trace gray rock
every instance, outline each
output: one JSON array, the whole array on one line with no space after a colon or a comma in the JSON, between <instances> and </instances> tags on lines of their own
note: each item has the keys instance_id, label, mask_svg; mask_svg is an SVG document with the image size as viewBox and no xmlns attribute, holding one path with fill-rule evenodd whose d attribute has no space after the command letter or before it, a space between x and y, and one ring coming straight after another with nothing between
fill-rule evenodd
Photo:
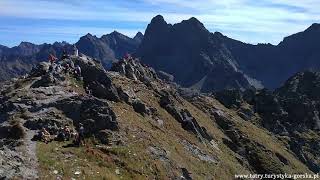
<instances>
[{"instance_id":1,"label":"gray rock","mask_svg":"<svg viewBox=\"0 0 320 180\"><path fill-rule=\"evenodd\" d=\"M135 111L143 115L151 115L151 111L149 107L139 99L135 99L132 101L132 105Z\"/></svg>"}]
</instances>

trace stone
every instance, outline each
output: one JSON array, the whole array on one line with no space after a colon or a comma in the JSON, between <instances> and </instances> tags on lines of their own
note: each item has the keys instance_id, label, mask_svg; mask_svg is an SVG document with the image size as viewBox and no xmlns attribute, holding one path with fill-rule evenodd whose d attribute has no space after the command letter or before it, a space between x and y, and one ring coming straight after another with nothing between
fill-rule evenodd
<instances>
[{"instance_id":1,"label":"stone","mask_svg":"<svg viewBox=\"0 0 320 180\"><path fill-rule=\"evenodd\" d=\"M134 99L132 102L132 107L133 105L134 110L142 115L151 115L151 111L149 107L139 99Z\"/></svg>"}]
</instances>

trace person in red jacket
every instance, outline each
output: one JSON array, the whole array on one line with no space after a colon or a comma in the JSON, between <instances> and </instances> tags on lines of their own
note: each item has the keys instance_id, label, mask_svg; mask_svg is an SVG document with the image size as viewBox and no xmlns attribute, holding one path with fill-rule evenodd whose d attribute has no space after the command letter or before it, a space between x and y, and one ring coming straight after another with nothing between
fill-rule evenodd
<instances>
[{"instance_id":1,"label":"person in red jacket","mask_svg":"<svg viewBox=\"0 0 320 180\"><path fill-rule=\"evenodd\" d=\"M58 59L53 55L51 53L49 56L49 62L52 64Z\"/></svg>"}]
</instances>

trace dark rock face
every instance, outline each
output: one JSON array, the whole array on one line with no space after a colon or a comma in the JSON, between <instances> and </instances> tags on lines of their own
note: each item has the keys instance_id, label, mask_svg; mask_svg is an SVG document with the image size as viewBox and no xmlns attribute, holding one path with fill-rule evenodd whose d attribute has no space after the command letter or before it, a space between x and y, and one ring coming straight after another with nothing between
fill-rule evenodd
<instances>
[{"instance_id":1,"label":"dark rock face","mask_svg":"<svg viewBox=\"0 0 320 180\"><path fill-rule=\"evenodd\" d=\"M224 45L220 39L216 37L206 29L201 22L194 18L182 22L178 24L172 25L166 23L162 16L156 16L148 26L143 40L137 52L137 54L143 62L153 67L157 70L163 71L172 74L175 78L176 82L186 87L198 86L198 89L204 91L219 90L227 88L234 88L245 89L256 85L249 80L250 78L238 70L238 66L228 49Z\"/></svg>"},{"instance_id":2,"label":"dark rock face","mask_svg":"<svg viewBox=\"0 0 320 180\"><path fill-rule=\"evenodd\" d=\"M214 94L214 95L218 101L219 100L225 106L228 108L230 108L234 107L239 108L243 101L242 94L243 93L239 90L225 90L223 91L219 91Z\"/></svg>"},{"instance_id":3,"label":"dark rock face","mask_svg":"<svg viewBox=\"0 0 320 180\"><path fill-rule=\"evenodd\" d=\"M296 73L308 69L319 69L320 65L317 60L320 55L319 47L315 44L319 44L320 24L314 24L304 31L285 38L279 45L263 44L253 45L244 43L227 37L217 32L213 34L207 31L199 21L193 18L174 25L167 24L164 20L162 16L157 16L152 20L147 29L143 40L137 52L143 62L150 65L154 68L174 75L177 82L186 87L201 83L200 90L205 91L238 88L248 88L249 86L262 87L256 80L261 81L263 86L270 88L277 88L291 76ZM183 66L183 71L180 70Z\"/></svg>"},{"instance_id":4,"label":"dark rock face","mask_svg":"<svg viewBox=\"0 0 320 180\"><path fill-rule=\"evenodd\" d=\"M173 98L174 98L169 92L163 91L162 94L160 101L160 106L163 108L170 114L181 124L182 128L193 133L198 136L198 138L202 141L206 140L210 142L213 139L211 135L208 134L205 128L200 126L197 121L191 114L187 109L184 109L180 108L174 104Z\"/></svg>"},{"instance_id":5,"label":"dark rock face","mask_svg":"<svg viewBox=\"0 0 320 180\"><path fill-rule=\"evenodd\" d=\"M97 63L92 60L88 59L85 58L87 57L77 58L77 57L72 60L75 62L75 65L79 65L81 69L81 74L83 78L84 84L87 87L92 90L92 94L97 97L102 98L103 98L114 101L119 101L120 99L117 90L113 85L111 79L104 69L101 64Z\"/></svg>"},{"instance_id":6,"label":"dark rock face","mask_svg":"<svg viewBox=\"0 0 320 180\"><path fill-rule=\"evenodd\" d=\"M138 99L134 99L132 103L132 105L135 111L143 115L151 115L151 111L149 107L144 103L140 100Z\"/></svg>"},{"instance_id":7,"label":"dark rock face","mask_svg":"<svg viewBox=\"0 0 320 180\"><path fill-rule=\"evenodd\" d=\"M315 147L319 148L319 144L315 142L319 136L320 124L319 111L320 113L320 103L319 99L320 93L319 89L320 85L320 73L307 71L305 72L298 73L290 78L283 86L273 92L267 90L263 90L252 93L246 93L239 91L235 91L238 93L231 93L228 91L217 93L217 99L228 107L238 108L238 112L239 116L246 120L250 120L253 118L246 118L256 116L253 114L254 110L261 118L259 124L273 133L282 136L286 136L290 137L289 144L290 144L290 148L299 158L303 162L314 172L318 172L320 168L319 165L320 160L318 157L320 153L312 150ZM252 105L245 112L242 105L246 103ZM228 127L229 125L219 123L223 127ZM254 162L257 159L253 159Z\"/></svg>"},{"instance_id":8,"label":"dark rock face","mask_svg":"<svg viewBox=\"0 0 320 180\"><path fill-rule=\"evenodd\" d=\"M225 45L230 51L243 72L261 81L266 88L277 88L295 73L309 69L318 70L320 66L318 59L320 50L316 44L319 44L320 40L319 36L320 32L320 24L314 24L302 32L286 37L280 44L276 46L269 44L263 44L253 45L247 44L222 36Z\"/></svg>"},{"instance_id":9,"label":"dark rock face","mask_svg":"<svg viewBox=\"0 0 320 180\"><path fill-rule=\"evenodd\" d=\"M91 98L82 102L80 110L80 120L84 125L87 129L87 131L92 133L97 132L100 130L108 129L111 130L118 130L118 122L117 122L115 113L111 110L107 102L102 101L98 99L91 99Z\"/></svg>"}]
</instances>

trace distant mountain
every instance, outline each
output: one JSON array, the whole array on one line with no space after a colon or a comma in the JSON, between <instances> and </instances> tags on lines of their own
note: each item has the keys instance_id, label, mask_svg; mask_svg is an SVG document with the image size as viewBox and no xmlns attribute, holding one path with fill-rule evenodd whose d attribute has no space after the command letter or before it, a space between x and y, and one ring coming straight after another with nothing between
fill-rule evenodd
<instances>
[{"instance_id":1,"label":"distant mountain","mask_svg":"<svg viewBox=\"0 0 320 180\"><path fill-rule=\"evenodd\" d=\"M264 44L252 45L243 43L229 38L223 35L224 43L230 51L242 70L247 74L263 82L263 86L270 88L276 88L286 81L289 77L298 72L311 69L319 71L320 65L319 57L320 58L320 24L314 24L302 32L286 37L280 44L276 46L269 44Z\"/></svg>"},{"instance_id":2,"label":"distant mountain","mask_svg":"<svg viewBox=\"0 0 320 180\"><path fill-rule=\"evenodd\" d=\"M172 25L166 23L162 16L156 16L148 26L146 31L145 36L137 53L142 59L142 61L152 66L156 69L170 73L175 76L176 81L184 86L200 88L203 91L214 90L218 90L222 88L246 88L252 85L258 87L257 80L262 82L263 86L273 89L278 87L286 80L295 73L309 69L318 70L320 66L320 61L318 60L320 56L320 24L314 24L304 31L285 38L279 45L263 44L253 45L244 43L227 37L218 32L211 34L198 20L194 18Z\"/></svg>"},{"instance_id":3,"label":"distant mountain","mask_svg":"<svg viewBox=\"0 0 320 180\"><path fill-rule=\"evenodd\" d=\"M158 15L152 19L146 30L144 35L140 32L133 38L128 37L115 31L99 38L90 34L83 36L76 44L80 52L101 61L105 68L110 68L111 64L121 58L127 53L131 53L138 57L141 57L142 62L149 65L159 71L172 75L175 81L181 85L187 87L204 92L215 91L225 89L239 89L258 88L265 87L271 89L275 89L281 86L289 77L298 72L309 70L320 70L320 24L313 24L306 30L287 37L278 45L264 44L253 45L229 38L218 32L212 33L207 30L202 23L195 18L192 18L173 25L167 23L162 16ZM64 42L60 43L36 45L27 42L23 42L18 46L11 48L0 46L0 81L25 73L33 66L35 62L46 60L49 53L60 55L63 49L69 49L72 45Z\"/></svg>"},{"instance_id":4,"label":"distant mountain","mask_svg":"<svg viewBox=\"0 0 320 180\"><path fill-rule=\"evenodd\" d=\"M134 37L133 39L140 44L142 42L144 35L140 32L138 32Z\"/></svg>"},{"instance_id":5,"label":"distant mountain","mask_svg":"<svg viewBox=\"0 0 320 180\"><path fill-rule=\"evenodd\" d=\"M20 45L10 48L0 45L0 81L8 80L13 77L16 77L25 73L31 70L38 62L42 61L46 61L50 53L60 58L64 49L71 54L74 46L66 42L58 42L51 44L45 44L37 45L27 42L22 42ZM88 34L80 38L76 45L79 50L79 52L88 55L101 61L103 65L108 69L112 63L118 59L122 58L126 53L133 53L137 48L143 37L143 35L140 31L134 38L130 38L115 31L109 34L103 36L99 38L90 34Z\"/></svg>"},{"instance_id":6,"label":"distant mountain","mask_svg":"<svg viewBox=\"0 0 320 180\"><path fill-rule=\"evenodd\" d=\"M92 57L99 59L105 67L109 68L113 62L114 62L118 59L122 58L126 53L134 53L138 47L144 35L138 33L134 38L130 38L118 32L115 31L109 34L104 35L100 38L88 34L80 38L76 45L80 52Z\"/></svg>"},{"instance_id":7,"label":"distant mountain","mask_svg":"<svg viewBox=\"0 0 320 180\"><path fill-rule=\"evenodd\" d=\"M180 84L186 87L190 87L204 91L219 90L227 88L245 89L254 87L258 88L261 87L257 81L242 72L239 68L239 66L233 57L231 53L224 44L219 34L213 34L208 31L201 22L194 18L189 19L175 25L167 24L161 15L159 15L152 19L146 30L144 38L137 52L137 56L142 58L141 59L144 63L148 64L158 70L164 71L173 75L176 81Z\"/></svg>"},{"instance_id":8,"label":"distant mountain","mask_svg":"<svg viewBox=\"0 0 320 180\"><path fill-rule=\"evenodd\" d=\"M10 48L2 46L3 51L0 54L0 81L8 80L9 79L24 74L32 69L38 62L42 61L46 61L50 53L58 57L62 56L62 50L66 50L70 52L73 46L65 42L50 44L46 44L36 45L31 43L23 42L20 45Z\"/></svg>"}]
</instances>

